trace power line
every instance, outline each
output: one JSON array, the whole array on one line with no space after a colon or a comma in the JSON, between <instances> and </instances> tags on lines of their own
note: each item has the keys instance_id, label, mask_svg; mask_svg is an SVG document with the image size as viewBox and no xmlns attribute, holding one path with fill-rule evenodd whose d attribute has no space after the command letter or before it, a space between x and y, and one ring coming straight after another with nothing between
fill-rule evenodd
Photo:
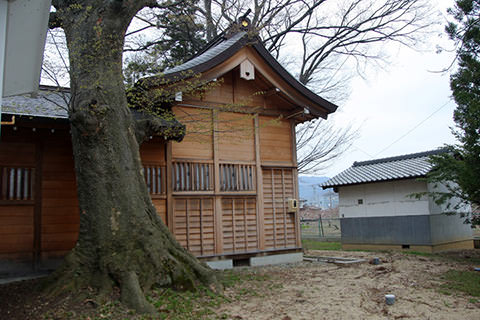
<instances>
[{"instance_id":1,"label":"power line","mask_svg":"<svg viewBox=\"0 0 480 320\"><path fill-rule=\"evenodd\" d=\"M398 142L406 136L415 130L428 120L438 112L442 109L449 103L453 100L451 99L450 99L447 101L428 116L411 129L407 132L394 141L386 147L379 152L374 155L374 157L375 157L382 153Z\"/></svg>"},{"instance_id":2,"label":"power line","mask_svg":"<svg viewBox=\"0 0 480 320\"><path fill-rule=\"evenodd\" d=\"M354 148L368 156L369 158L373 159L373 156L367 152L357 146L353 145Z\"/></svg>"}]
</instances>

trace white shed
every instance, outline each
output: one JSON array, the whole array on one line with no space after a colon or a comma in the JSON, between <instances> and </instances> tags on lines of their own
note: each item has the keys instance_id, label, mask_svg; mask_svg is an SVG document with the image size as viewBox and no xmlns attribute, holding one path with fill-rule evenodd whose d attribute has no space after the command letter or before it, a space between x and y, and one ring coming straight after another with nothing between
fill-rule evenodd
<instances>
[{"instance_id":1,"label":"white shed","mask_svg":"<svg viewBox=\"0 0 480 320\"><path fill-rule=\"evenodd\" d=\"M341 218L342 246L346 249L405 249L430 252L452 249L466 249L473 248L472 231L470 225L463 223L463 219L457 215L445 215L445 206L439 206L430 198L426 196L419 199L412 198L411 194L433 191L434 186L421 179L431 170L432 166L428 157L445 151L442 149L355 163L351 167L330 179L321 185L324 189L333 187L335 191L339 193L339 213Z\"/></svg>"}]
</instances>

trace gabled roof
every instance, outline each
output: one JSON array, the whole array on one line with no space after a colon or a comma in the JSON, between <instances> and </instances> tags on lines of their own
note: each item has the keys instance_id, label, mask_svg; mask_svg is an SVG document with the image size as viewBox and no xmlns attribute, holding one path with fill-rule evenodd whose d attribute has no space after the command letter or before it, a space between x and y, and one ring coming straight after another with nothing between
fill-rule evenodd
<instances>
[{"instance_id":1,"label":"gabled roof","mask_svg":"<svg viewBox=\"0 0 480 320\"><path fill-rule=\"evenodd\" d=\"M261 57L270 68L298 94L308 101L308 105L299 102L299 107L308 107L311 113L316 116L321 116L326 118L328 114L335 112L338 106L324 99L313 92L306 87L297 80L284 68L277 61L268 51L264 46L260 38L251 31L239 28L236 32L231 31L223 33L213 40L202 50L189 60L183 64L167 70L161 75L140 79L137 85L147 88L156 86L160 83L170 83L189 78L195 75L204 73L226 61L243 48L250 47Z\"/></svg>"},{"instance_id":2,"label":"gabled roof","mask_svg":"<svg viewBox=\"0 0 480 320\"><path fill-rule=\"evenodd\" d=\"M360 162L354 162L353 166L328 180L320 185L323 189L342 186L367 183L385 181L423 177L432 169L432 165L429 160L430 156L442 153L447 150L442 148L441 149L386 158Z\"/></svg>"}]
</instances>

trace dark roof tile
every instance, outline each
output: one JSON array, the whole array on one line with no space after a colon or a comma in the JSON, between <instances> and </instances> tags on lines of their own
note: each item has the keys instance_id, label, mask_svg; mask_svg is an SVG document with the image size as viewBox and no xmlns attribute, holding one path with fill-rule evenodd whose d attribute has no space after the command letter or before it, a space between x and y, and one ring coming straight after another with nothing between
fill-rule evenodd
<instances>
[{"instance_id":1,"label":"dark roof tile","mask_svg":"<svg viewBox=\"0 0 480 320\"><path fill-rule=\"evenodd\" d=\"M405 155L360 162L356 162L349 168L325 182L321 184L323 189L334 187L373 182L386 181L401 179L421 177L426 175L431 169L432 165L429 160L430 156L445 152L446 150L442 148L435 150Z\"/></svg>"},{"instance_id":2,"label":"dark roof tile","mask_svg":"<svg viewBox=\"0 0 480 320\"><path fill-rule=\"evenodd\" d=\"M6 97L2 99L2 113L24 116L42 117L49 118L59 118L64 119L68 118L67 105L65 98L68 101L70 94L67 92L43 88L43 90L41 87L36 97L29 94L16 96Z\"/></svg>"}]
</instances>

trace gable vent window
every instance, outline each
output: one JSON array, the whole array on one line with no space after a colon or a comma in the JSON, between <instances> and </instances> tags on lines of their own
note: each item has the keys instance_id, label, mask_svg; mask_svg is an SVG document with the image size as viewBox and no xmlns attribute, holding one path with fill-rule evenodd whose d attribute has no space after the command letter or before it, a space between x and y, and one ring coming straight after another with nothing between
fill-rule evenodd
<instances>
[{"instance_id":1,"label":"gable vent window","mask_svg":"<svg viewBox=\"0 0 480 320\"><path fill-rule=\"evenodd\" d=\"M34 200L34 186L35 170L34 168L18 167L0 167L0 200Z\"/></svg>"},{"instance_id":2,"label":"gable vent window","mask_svg":"<svg viewBox=\"0 0 480 320\"><path fill-rule=\"evenodd\" d=\"M361 205L364 203L363 200L364 199L358 199L357 202L360 206Z\"/></svg>"}]
</instances>

